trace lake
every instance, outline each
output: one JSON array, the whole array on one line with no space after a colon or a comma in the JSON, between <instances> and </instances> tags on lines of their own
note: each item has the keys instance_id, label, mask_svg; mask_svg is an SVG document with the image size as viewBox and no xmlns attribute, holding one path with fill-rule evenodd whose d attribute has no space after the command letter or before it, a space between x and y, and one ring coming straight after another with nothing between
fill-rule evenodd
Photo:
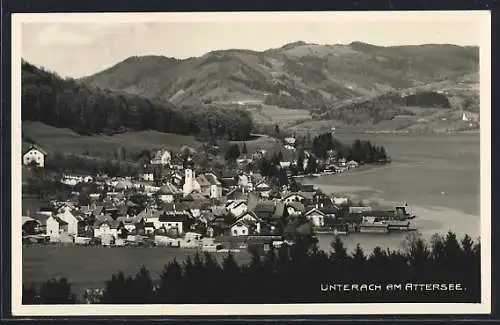
<instances>
[{"instance_id":1,"label":"lake","mask_svg":"<svg viewBox=\"0 0 500 325\"><path fill-rule=\"evenodd\" d=\"M329 193L342 193L368 203L374 201L407 202L411 210L417 214L414 224L425 238L429 238L435 233L445 233L450 230L461 236L467 233L474 238L479 237L480 211L480 134L340 134L336 136L342 141L350 143L356 139L369 140L374 144L384 146L394 162L390 165L342 174L325 176L303 180L307 184L314 184ZM353 249L357 243L370 250L377 245L395 249L401 248L402 235L381 236L377 235L356 234L345 238L346 245ZM321 236L322 248L328 249L332 236Z\"/></svg>"},{"instance_id":2,"label":"lake","mask_svg":"<svg viewBox=\"0 0 500 325\"><path fill-rule=\"evenodd\" d=\"M339 134L338 139L350 143L357 138L364 140L370 140L373 144L385 146L388 154L393 157L393 164L388 166L369 170L338 175L325 176L313 180L315 184L352 186L369 188L388 200L403 201L418 205L446 207L472 214L479 214L480 204L479 200L480 186L480 147L479 134Z\"/></svg>"}]
</instances>

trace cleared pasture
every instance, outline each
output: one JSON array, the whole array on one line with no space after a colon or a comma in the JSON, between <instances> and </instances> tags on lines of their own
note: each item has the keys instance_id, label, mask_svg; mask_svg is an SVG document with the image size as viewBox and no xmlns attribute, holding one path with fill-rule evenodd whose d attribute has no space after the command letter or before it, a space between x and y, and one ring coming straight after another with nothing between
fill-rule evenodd
<instances>
[{"instance_id":1,"label":"cleared pasture","mask_svg":"<svg viewBox=\"0 0 500 325\"><path fill-rule=\"evenodd\" d=\"M117 148L124 147L126 151L140 151L145 149L164 148L174 150L178 149L184 145L195 146L199 144L192 136L188 136L152 131L148 131L128 132L111 136L102 135L90 136L86 136L80 135L69 129L61 129L49 126L39 122L23 122L23 132L25 136L34 140L49 153L57 151L85 154L98 157L107 156L116 152Z\"/></svg>"}]
</instances>

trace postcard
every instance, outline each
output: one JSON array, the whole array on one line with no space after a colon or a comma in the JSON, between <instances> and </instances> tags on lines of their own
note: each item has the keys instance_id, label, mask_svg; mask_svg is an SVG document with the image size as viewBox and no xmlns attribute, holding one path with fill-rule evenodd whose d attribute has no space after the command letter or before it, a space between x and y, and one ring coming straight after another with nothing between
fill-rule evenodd
<instances>
[{"instance_id":1,"label":"postcard","mask_svg":"<svg viewBox=\"0 0 500 325\"><path fill-rule=\"evenodd\" d=\"M14 316L209 315L305 315L488 314L491 308L491 223L490 192L491 146L490 15L488 11L432 12L372 12L83 13L12 14L12 310Z\"/></svg>"}]
</instances>

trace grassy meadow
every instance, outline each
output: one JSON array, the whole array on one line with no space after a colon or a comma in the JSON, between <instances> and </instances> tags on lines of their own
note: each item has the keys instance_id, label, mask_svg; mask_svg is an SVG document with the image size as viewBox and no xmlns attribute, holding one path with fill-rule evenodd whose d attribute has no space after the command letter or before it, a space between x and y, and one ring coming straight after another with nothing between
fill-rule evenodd
<instances>
[{"instance_id":1,"label":"grassy meadow","mask_svg":"<svg viewBox=\"0 0 500 325\"><path fill-rule=\"evenodd\" d=\"M268 124L277 124L281 127L287 127L296 123L311 120L312 118L310 112L306 110L294 109L287 109L272 105L263 105L258 108L248 108L247 111L249 111L255 123L263 125Z\"/></svg>"},{"instance_id":2,"label":"grassy meadow","mask_svg":"<svg viewBox=\"0 0 500 325\"><path fill-rule=\"evenodd\" d=\"M194 137L153 131L144 131L128 132L111 136L102 135L90 136L82 136L69 129L62 129L49 126L39 122L28 122L24 121L22 126L25 137L33 139L50 154L55 151L82 154L86 154L97 157L107 157L111 152L111 156L120 147L124 147L126 151L133 152L139 152L145 149L162 148L173 150L180 149L183 145L194 146L199 145L199 142L194 139Z\"/></svg>"}]
</instances>

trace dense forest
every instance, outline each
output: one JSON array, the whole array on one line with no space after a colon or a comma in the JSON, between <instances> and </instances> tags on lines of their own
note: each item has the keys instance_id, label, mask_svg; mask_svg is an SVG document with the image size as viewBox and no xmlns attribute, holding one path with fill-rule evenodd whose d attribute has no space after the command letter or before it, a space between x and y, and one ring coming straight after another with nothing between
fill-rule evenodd
<instances>
[{"instance_id":1,"label":"dense forest","mask_svg":"<svg viewBox=\"0 0 500 325\"><path fill-rule=\"evenodd\" d=\"M343 104L315 109L313 112L317 118L325 118L341 120L353 125L364 123L369 123L376 124L385 120L390 120L399 115L415 115L415 113L405 108L413 106L422 107L446 108L450 108L451 104L445 95L435 92L417 92L417 93L405 96L395 93L388 93L369 99L364 99Z\"/></svg>"},{"instance_id":2,"label":"dense forest","mask_svg":"<svg viewBox=\"0 0 500 325\"><path fill-rule=\"evenodd\" d=\"M420 93L413 94L403 97L403 99L405 106L427 107L442 108L450 108L451 104L446 96L442 94L434 92L418 92Z\"/></svg>"},{"instance_id":3,"label":"dense forest","mask_svg":"<svg viewBox=\"0 0 500 325\"><path fill-rule=\"evenodd\" d=\"M233 140L246 140L252 131L253 123L249 114L243 110L233 109L214 109L195 107L177 107L171 103L165 101L149 99L144 97L102 89L89 87L82 83L71 79L63 79L55 74L36 67L23 60L22 67L22 120L39 121L55 127L64 128L69 128L80 134L89 135L104 133L113 134L131 130L150 130L189 135L201 135L205 137L226 138Z\"/></svg>"},{"instance_id":4,"label":"dense forest","mask_svg":"<svg viewBox=\"0 0 500 325\"><path fill-rule=\"evenodd\" d=\"M326 116L322 115L325 118L341 120L353 125L369 122L376 124L384 120L390 120L399 115L415 115L412 112L407 110L403 107L401 107L402 102L402 98L399 94L393 93L389 93L370 99L365 99L361 101L356 101L336 107L331 107L327 109Z\"/></svg>"},{"instance_id":5,"label":"dense forest","mask_svg":"<svg viewBox=\"0 0 500 325\"><path fill-rule=\"evenodd\" d=\"M359 247L350 255L339 238L332 242L333 251L329 253L320 250L306 238L297 240L295 246L272 249L264 256L252 249L252 261L247 265L239 265L230 253L220 266L208 252L204 258L198 254L181 264L174 260L166 265L159 281L153 281L148 271L143 267L135 277L125 276L122 272L112 275L101 294L89 294L79 303L128 304L142 304L265 303L352 302L364 303L371 302L431 302L480 303L481 290L480 245L466 235L460 242L454 233L448 233L445 237L436 235L428 242L420 238L408 241L404 251L384 250L378 247L368 254ZM23 284L23 304L69 304L77 302L77 298L71 291L71 286L65 278L48 281L38 289L32 284ZM380 289L360 291L325 290L325 285L337 283L344 284L377 284ZM409 288L408 284L430 284L431 288L413 287ZM400 290L386 287L394 284L402 284Z\"/></svg>"}]
</instances>

